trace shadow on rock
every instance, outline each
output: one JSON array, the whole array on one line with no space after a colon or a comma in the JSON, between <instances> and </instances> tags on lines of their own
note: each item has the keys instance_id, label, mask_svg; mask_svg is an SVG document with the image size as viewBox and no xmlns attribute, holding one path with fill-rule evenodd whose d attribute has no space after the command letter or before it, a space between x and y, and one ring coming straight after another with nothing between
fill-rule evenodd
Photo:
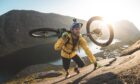
<instances>
[{"instance_id":1,"label":"shadow on rock","mask_svg":"<svg viewBox=\"0 0 140 84\"><path fill-rule=\"evenodd\" d=\"M93 84L91 83L98 84L124 84L122 80L118 77L119 76L113 73L109 72L108 73L102 74L92 78L88 79L86 83L84 84Z\"/></svg>"}]
</instances>

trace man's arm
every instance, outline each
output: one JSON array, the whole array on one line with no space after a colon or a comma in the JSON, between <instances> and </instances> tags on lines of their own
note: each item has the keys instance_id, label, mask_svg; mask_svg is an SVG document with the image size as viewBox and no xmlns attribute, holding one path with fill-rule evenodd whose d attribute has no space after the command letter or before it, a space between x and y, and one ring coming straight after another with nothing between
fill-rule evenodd
<instances>
[{"instance_id":1,"label":"man's arm","mask_svg":"<svg viewBox=\"0 0 140 84\"><path fill-rule=\"evenodd\" d=\"M61 50L63 46L68 40L69 36L68 38L68 33L66 32L65 31L62 35L62 37L58 39L54 46L54 49L57 50Z\"/></svg>"},{"instance_id":2,"label":"man's arm","mask_svg":"<svg viewBox=\"0 0 140 84\"><path fill-rule=\"evenodd\" d=\"M87 42L83 37L81 38L80 39L80 45L84 50L88 57L91 63L96 63L96 58L95 57L90 50L87 44Z\"/></svg>"},{"instance_id":3,"label":"man's arm","mask_svg":"<svg viewBox=\"0 0 140 84\"><path fill-rule=\"evenodd\" d=\"M61 38L59 38L55 44L54 47L55 50L61 50L63 45L64 45L64 40Z\"/></svg>"}]
</instances>

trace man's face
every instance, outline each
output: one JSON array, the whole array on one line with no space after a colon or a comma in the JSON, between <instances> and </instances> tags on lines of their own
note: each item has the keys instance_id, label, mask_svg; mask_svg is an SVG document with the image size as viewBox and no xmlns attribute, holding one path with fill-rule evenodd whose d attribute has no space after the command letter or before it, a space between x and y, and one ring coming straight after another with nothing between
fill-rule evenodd
<instances>
[{"instance_id":1,"label":"man's face","mask_svg":"<svg viewBox=\"0 0 140 84\"><path fill-rule=\"evenodd\" d=\"M72 29L73 34L78 37L80 34L80 30L82 29L78 28L73 28L75 29Z\"/></svg>"}]
</instances>

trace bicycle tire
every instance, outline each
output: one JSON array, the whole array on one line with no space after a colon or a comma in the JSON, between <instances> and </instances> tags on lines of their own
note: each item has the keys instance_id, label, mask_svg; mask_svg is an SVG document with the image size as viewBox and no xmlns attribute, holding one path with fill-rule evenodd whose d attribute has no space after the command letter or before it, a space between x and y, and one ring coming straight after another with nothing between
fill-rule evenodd
<instances>
[{"instance_id":1,"label":"bicycle tire","mask_svg":"<svg viewBox=\"0 0 140 84\"><path fill-rule=\"evenodd\" d=\"M58 37L58 31L56 29L52 28L41 28L37 29L34 29L29 31L29 35L32 37L37 38L47 38L54 37ZM39 35L35 34L35 33L39 33L40 32L48 32L51 33L49 32L53 33L54 33L54 34L47 36L43 35L44 34L42 33L42 35Z\"/></svg>"},{"instance_id":2,"label":"bicycle tire","mask_svg":"<svg viewBox=\"0 0 140 84\"><path fill-rule=\"evenodd\" d=\"M89 36L89 39L97 45L103 47L108 46L108 45L112 43L110 42L112 42L114 37L114 33L113 28L111 24L108 24L109 32L110 35L108 40L104 43L99 43L101 42L96 41L96 39L92 37L92 35L90 33L90 26L93 21L97 20L101 20L102 22L103 18L99 16L93 16L95 17L91 17L88 21L86 26L86 30L88 34L89 32L88 38Z\"/></svg>"}]
</instances>

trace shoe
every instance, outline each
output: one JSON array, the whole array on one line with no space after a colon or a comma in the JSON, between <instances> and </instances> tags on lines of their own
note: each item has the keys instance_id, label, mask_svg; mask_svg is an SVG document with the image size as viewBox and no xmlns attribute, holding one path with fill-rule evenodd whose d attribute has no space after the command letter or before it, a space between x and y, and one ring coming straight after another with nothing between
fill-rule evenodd
<instances>
[{"instance_id":1,"label":"shoe","mask_svg":"<svg viewBox=\"0 0 140 84\"><path fill-rule=\"evenodd\" d=\"M97 66L97 62L95 62L94 65L94 70L96 70Z\"/></svg>"},{"instance_id":2,"label":"shoe","mask_svg":"<svg viewBox=\"0 0 140 84\"><path fill-rule=\"evenodd\" d=\"M74 71L75 72L78 74L81 72L79 70L77 66L76 68L75 66Z\"/></svg>"},{"instance_id":3,"label":"shoe","mask_svg":"<svg viewBox=\"0 0 140 84\"><path fill-rule=\"evenodd\" d=\"M66 73L65 79L66 78L70 77L68 70Z\"/></svg>"}]
</instances>

